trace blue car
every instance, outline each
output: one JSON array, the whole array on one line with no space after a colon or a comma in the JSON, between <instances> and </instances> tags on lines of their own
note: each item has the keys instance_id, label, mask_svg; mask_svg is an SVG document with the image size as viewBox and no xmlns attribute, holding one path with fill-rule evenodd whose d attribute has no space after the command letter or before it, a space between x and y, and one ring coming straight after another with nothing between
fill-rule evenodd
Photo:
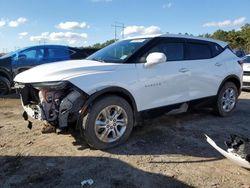
<instances>
[{"instance_id":1,"label":"blue car","mask_svg":"<svg viewBox=\"0 0 250 188\"><path fill-rule=\"evenodd\" d=\"M56 45L42 45L40 46L36 46L24 48L8 54L4 56L0 57L0 95L4 95L9 93L13 84L13 79L17 74L35 66L47 63L75 59L83 59L87 57L99 49L87 48L75 48L66 46Z\"/></svg>"}]
</instances>

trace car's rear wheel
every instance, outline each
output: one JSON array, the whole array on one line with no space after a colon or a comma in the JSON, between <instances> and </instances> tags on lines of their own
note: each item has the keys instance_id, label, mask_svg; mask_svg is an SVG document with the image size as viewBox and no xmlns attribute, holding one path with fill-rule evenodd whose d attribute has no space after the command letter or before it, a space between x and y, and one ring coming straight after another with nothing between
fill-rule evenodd
<instances>
[{"instance_id":1,"label":"car's rear wheel","mask_svg":"<svg viewBox=\"0 0 250 188\"><path fill-rule=\"evenodd\" d=\"M9 80L7 78L0 76L0 96L8 94L10 92L11 86L9 85L11 85Z\"/></svg>"},{"instance_id":2,"label":"car's rear wheel","mask_svg":"<svg viewBox=\"0 0 250 188\"><path fill-rule=\"evenodd\" d=\"M120 97L114 96L109 96L101 99L95 102L88 110L87 114L83 120L82 129L86 140L89 145L94 148L99 149L105 149L113 147L118 145L126 141L130 134L133 128L133 112L131 107L126 100Z\"/></svg>"},{"instance_id":3,"label":"car's rear wheel","mask_svg":"<svg viewBox=\"0 0 250 188\"><path fill-rule=\"evenodd\" d=\"M231 82L226 82L222 87L219 92L217 98L215 106L215 110L216 114L223 117L231 115L235 108L238 100L238 90L235 84Z\"/></svg>"}]
</instances>

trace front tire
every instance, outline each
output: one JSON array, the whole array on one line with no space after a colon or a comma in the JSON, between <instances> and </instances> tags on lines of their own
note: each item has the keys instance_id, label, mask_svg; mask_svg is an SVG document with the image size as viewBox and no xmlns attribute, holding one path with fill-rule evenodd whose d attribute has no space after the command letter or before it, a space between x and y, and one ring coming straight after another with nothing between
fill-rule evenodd
<instances>
[{"instance_id":1,"label":"front tire","mask_svg":"<svg viewBox=\"0 0 250 188\"><path fill-rule=\"evenodd\" d=\"M1 76L0 77L0 96L6 95L10 93L11 87L10 81L6 78Z\"/></svg>"},{"instance_id":2,"label":"front tire","mask_svg":"<svg viewBox=\"0 0 250 188\"><path fill-rule=\"evenodd\" d=\"M107 149L118 145L126 141L131 133L133 127L134 121L132 108L126 100L120 97L116 96L108 96L100 99L96 101L89 107L87 115L83 119L82 130L86 140L88 144L92 147L96 149Z\"/></svg>"},{"instance_id":3,"label":"front tire","mask_svg":"<svg viewBox=\"0 0 250 188\"><path fill-rule=\"evenodd\" d=\"M217 98L215 106L215 111L217 115L222 117L229 116L232 114L236 106L238 99L239 92L235 84L231 82L226 82L222 87L219 92Z\"/></svg>"}]
</instances>

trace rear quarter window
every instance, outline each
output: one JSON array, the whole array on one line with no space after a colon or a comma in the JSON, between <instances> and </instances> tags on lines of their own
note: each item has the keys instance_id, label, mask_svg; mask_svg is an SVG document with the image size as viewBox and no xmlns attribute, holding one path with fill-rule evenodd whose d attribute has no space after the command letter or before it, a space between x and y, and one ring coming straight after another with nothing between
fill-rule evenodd
<instances>
[{"instance_id":1,"label":"rear quarter window","mask_svg":"<svg viewBox=\"0 0 250 188\"><path fill-rule=\"evenodd\" d=\"M218 44L214 43L210 43L210 45L213 57L217 56L218 55L223 52L224 49Z\"/></svg>"}]
</instances>

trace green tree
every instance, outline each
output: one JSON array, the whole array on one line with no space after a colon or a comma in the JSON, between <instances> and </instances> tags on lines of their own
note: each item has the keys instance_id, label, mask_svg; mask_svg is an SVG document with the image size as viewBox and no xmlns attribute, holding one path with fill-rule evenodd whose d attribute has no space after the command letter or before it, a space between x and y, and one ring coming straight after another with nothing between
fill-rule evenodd
<instances>
[{"instance_id":1,"label":"green tree","mask_svg":"<svg viewBox=\"0 0 250 188\"><path fill-rule=\"evenodd\" d=\"M249 53L250 53L250 24L246 24L238 31L233 30L229 31L218 30L211 35L211 38L224 41L229 43L230 46L234 49L239 49L244 50Z\"/></svg>"},{"instance_id":2,"label":"green tree","mask_svg":"<svg viewBox=\"0 0 250 188\"><path fill-rule=\"evenodd\" d=\"M110 40L105 41L107 42L101 43L97 43L91 46L88 46L92 48L97 48L98 49L103 48L117 41L118 40L112 39Z\"/></svg>"},{"instance_id":3,"label":"green tree","mask_svg":"<svg viewBox=\"0 0 250 188\"><path fill-rule=\"evenodd\" d=\"M241 29L241 35L242 37L245 41L245 49L249 54L250 52L250 24L248 24L244 25Z\"/></svg>"},{"instance_id":4,"label":"green tree","mask_svg":"<svg viewBox=\"0 0 250 188\"><path fill-rule=\"evenodd\" d=\"M221 30L217 30L217 31L213 33L211 37L215 39L224 41L228 41L228 33L225 31Z\"/></svg>"}]
</instances>

